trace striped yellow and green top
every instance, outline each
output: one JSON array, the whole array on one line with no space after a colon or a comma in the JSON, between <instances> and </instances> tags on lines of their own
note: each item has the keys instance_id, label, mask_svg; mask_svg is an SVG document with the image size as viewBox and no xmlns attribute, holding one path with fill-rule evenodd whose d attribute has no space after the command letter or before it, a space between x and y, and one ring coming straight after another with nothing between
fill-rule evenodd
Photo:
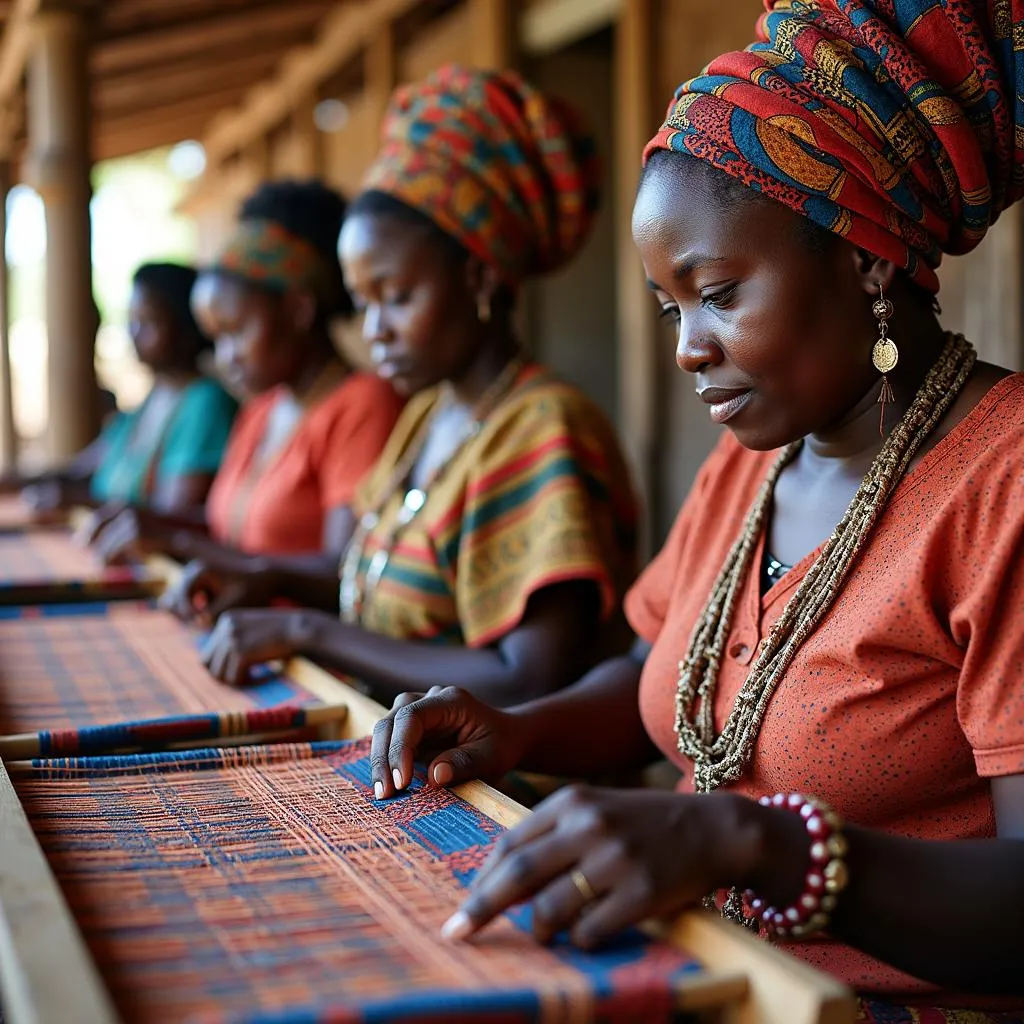
<instances>
[{"instance_id":1,"label":"striped yellow and green top","mask_svg":"<svg viewBox=\"0 0 1024 1024\"><path fill-rule=\"evenodd\" d=\"M635 573L638 509L631 478L612 425L594 402L547 370L534 364L524 367L507 396L488 417L480 432L459 450L431 488L421 512L398 535L385 571L364 614L365 627L393 637L481 647L495 642L519 625L531 595L552 584L590 579L600 588L604 616L613 618ZM439 389L431 389L415 397L406 408L376 468L364 484L357 503L357 513L376 506L398 462L440 399ZM367 539L360 568L363 578L372 558L390 536L405 495L396 492L383 508L378 525Z\"/></svg>"}]
</instances>

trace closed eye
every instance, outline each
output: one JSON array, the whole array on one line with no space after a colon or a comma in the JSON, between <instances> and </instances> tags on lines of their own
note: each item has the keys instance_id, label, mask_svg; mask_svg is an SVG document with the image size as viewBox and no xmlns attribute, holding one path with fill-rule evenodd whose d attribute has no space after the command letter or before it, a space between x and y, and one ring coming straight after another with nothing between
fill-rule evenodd
<instances>
[{"instance_id":1,"label":"closed eye","mask_svg":"<svg viewBox=\"0 0 1024 1024\"><path fill-rule=\"evenodd\" d=\"M711 307L722 310L730 308L734 301L738 290L738 284L734 283L717 290L708 292L701 296L701 301L702 305Z\"/></svg>"}]
</instances>

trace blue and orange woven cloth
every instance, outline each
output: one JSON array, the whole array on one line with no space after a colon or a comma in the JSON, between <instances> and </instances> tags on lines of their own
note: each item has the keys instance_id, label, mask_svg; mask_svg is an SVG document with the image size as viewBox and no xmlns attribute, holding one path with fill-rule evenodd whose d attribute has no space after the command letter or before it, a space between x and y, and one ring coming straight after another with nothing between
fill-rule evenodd
<instances>
[{"instance_id":1,"label":"blue and orange woven cloth","mask_svg":"<svg viewBox=\"0 0 1024 1024\"><path fill-rule=\"evenodd\" d=\"M156 585L151 573L140 567L103 567L93 554L75 543L68 530L36 530L23 533L16 532L0 533L0 605L16 605L59 601L100 600L143 596L153 593Z\"/></svg>"},{"instance_id":2,"label":"blue and orange woven cloth","mask_svg":"<svg viewBox=\"0 0 1024 1024\"><path fill-rule=\"evenodd\" d=\"M234 1022L482 1022L671 1021L681 993L709 983L697 962L635 933L597 954L584 954L564 944L548 949L534 943L522 914L505 917L471 944L446 944L438 935L502 826L453 794L414 783L410 793L389 801L373 800L367 741L119 757L39 764L36 774L16 778L18 793L103 978L124 1018L140 1024L169 1021Z\"/></svg>"},{"instance_id":3,"label":"blue and orange woven cloth","mask_svg":"<svg viewBox=\"0 0 1024 1024\"><path fill-rule=\"evenodd\" d=\"M269 669L250 686L235 689L215 680L202 665L197 654L198 636L170 615L136 603L78 606L57 606L0 615L0 734L70 729L210 712L230 712L308 703L313 699L298 683Z\"/></svg>"}]
</instances>

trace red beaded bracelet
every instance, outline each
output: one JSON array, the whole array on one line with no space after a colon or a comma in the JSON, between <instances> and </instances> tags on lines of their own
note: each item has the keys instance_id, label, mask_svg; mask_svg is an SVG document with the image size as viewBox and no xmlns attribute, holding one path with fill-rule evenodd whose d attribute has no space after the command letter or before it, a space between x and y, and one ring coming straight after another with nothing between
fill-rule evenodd
<instances>
[{"instance_id":1,"label":"red beaded bracelet","mask_svg":"<svg viewBox=\"0 0 1024 1024\"><path fill-rule=\"evenodd\" d=\"M843 820L823 802L798 794L778 794L758 800L764 806L787 810L801 815L811 840L809 851L810 862L801 894L791 906L781 909L771 906L748 889L744 894L744 905L749 916L758 921L764 931L776 937L803 939L822 931L827 927L838 897L848 883L848 870L845 861L848 845L842 830Z\"/></svg>"}]
</instances>

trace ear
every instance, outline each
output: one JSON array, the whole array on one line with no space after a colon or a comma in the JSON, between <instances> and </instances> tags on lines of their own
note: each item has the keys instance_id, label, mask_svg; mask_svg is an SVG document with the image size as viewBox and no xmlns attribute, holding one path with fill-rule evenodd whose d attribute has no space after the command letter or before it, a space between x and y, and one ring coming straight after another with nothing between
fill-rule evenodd
<instances>
[{"instance_id":1,"label":"ear","mask_svg":"<svg viewBox=\"0 0 1024 1024\"><path fill-rule=\"evenodd\" d=\"M289 318L297 333L302 334L309 333L316 324L318 309L318 303L312 292L304 290L296 292L289 292L287 296L287 310Z\"/></svg>"},{"instance_id":2,"label":"ear","mask_svg":"<svg viewBox=\"0 0 1024 1024\"><path fill-rule=\"evenodd\" d=\"M859 278L864 292L874 298L878 298L879 288L890 292L899 268L892 262L860 248L853 248L852 253L855 271Z\"/></svg>"},{"instance_id":3,"label":"ear","mask_svg":"<svg viewBox=\"0 0 1024 1024\"><path fill-rule=\"evenodd\" d=\"M503 283L500 273L496 268L475 256L471 255L466 262L465 268L467 288L471 299L479 306L485 302L490 305L498 293Z\"/></svg>"}]
</instances>

